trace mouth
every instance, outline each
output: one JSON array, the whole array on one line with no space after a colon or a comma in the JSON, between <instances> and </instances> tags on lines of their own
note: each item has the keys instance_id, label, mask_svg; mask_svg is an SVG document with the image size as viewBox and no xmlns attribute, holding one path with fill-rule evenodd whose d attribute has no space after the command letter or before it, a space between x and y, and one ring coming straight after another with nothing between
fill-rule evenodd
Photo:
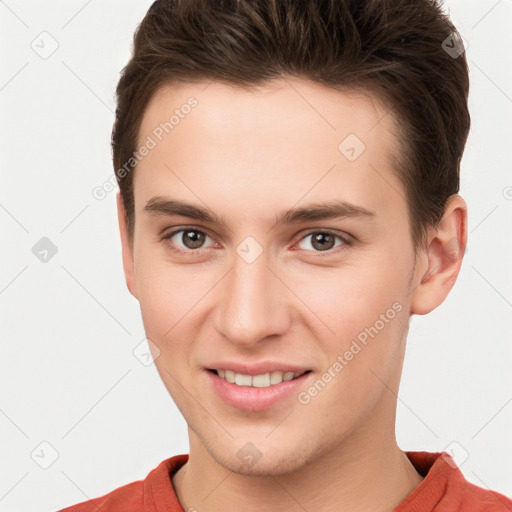
<instances>
[{"instance_id":1,"label":"mouth","mask_svg":"<svg viewBox=\"0 0 512 512\"><path fill-rule=\"evenodd\" d=\"M229 369L208 369L208 371L229 383L238 386L243 387L264 388L276 386L282 383L298 379L304 375L311 373L311 370L301 371L303 372L277 371L269 372L257 375L251 375L239 373Z\"/></svg>"}]
</instances>

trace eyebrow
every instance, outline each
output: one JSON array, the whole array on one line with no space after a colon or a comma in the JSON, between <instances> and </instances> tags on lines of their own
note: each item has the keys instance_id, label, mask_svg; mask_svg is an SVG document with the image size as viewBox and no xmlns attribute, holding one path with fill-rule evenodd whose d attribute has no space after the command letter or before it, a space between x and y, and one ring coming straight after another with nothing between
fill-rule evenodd
<instances>
[{"instance_id":1,"label":"eyebrow","mask_svg":"<svg viewBox=\"0 0 512 512\"><path fill-rule=\"evenodd\" d=\"M277 214L275 220L275 225L290 224L296 224L329 219L361 217L370 218L374 218L376 215L375 211L345 201L337 200L332 200L321 203L313 203L304 207L288 209ZM155 196L149 200L143 210L151 215L160 216L170 216L177 215L186 217L207 223L227 226L226 220L208 208L199 207L182 201L160 196Z\"/></svg>"}]
</instances>

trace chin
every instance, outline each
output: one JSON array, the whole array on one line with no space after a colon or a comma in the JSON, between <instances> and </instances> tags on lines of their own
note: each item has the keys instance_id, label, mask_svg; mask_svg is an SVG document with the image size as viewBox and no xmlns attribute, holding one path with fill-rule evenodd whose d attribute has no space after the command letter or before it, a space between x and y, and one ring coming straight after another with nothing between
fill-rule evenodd
<instances>
[{"instance_id":1,"label":"chin","mask_svg":"<svg viewBox=\"0 0 512 512\"><path fill-rule=\"evenodd\" d=\"M308 462L308 458L301 453L295 452L286 453L273 453L272 455L263 453L260 459L252 466L240 461L237 456L233 457L226 456L225 452L215 459L216 461L227 469L240 475L250 476L273 477L288 475L302 469Z\"/></svg>"},{"instance_id":2,"label":"chin","mask_svg":"<svg viewBox=\"0 0 512 512\"><path fill-rule=\"evenodd\" d=\"M295 444L290 442L290 446L283 446L277 447L265 440L253 443L245 441L232 441L225 445L214 445L206 440L202 441L210 456L214 459L216 463L237 474L249 476L284 476L299 471L321 454L321 447L316 445L304 446L304 441L299 441Z\"/></svg>"}]
</instances>

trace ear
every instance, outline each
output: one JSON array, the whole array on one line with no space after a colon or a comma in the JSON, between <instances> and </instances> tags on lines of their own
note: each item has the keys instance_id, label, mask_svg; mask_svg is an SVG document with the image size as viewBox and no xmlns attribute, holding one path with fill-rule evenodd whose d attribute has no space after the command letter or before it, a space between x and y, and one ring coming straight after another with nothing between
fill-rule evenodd
<instances>
[{"instance_id":1,"label":"ear","mask_svg":"<svg viewBox=\"0 0 512 512\"><path fill-rule=\"evenodd\" d=\"M421 315L429 313L441 304L446 298L455 283L460 270L467 242L467 206L465 202L459 195L455 194L448 199L443 216L436 228L430 228L422 259L426 263L418 266L418 274L413 281L417 283L411 294L411 314L417 314Z\"/></svg>"},{"instance_id":2,"label":"ear","mask_svg":"<svg viewBox=\"0 0 512 512\"><path fill-rule=\"evenodd\" d=\"M131 294L138 300L136 289L135 280L134 264L133 249L130 243L127 229L124 204L119 190L117 192L116 196L117 204L118 220L121 240L123 265L126 283Z\"/></svg>"}]
</instances>

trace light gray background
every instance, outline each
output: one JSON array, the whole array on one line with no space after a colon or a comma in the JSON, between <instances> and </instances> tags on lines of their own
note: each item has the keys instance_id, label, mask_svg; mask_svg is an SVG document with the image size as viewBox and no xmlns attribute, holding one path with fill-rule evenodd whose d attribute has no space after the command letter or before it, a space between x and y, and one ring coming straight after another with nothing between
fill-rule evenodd
<instances>
[{"instance_id":1,"label":"light gray background","mask_svg":"<svg viewBox=\"0 0 512 512\"><path fill-rule=\"evenodd\" d=\"M1 74L0 78L2 186L0 196L0 219L2 234L0 298L2 334L0 427L2 439L0 501L1 511L50 511L107 493L120 485L142 478L164 458L188 451L186 426L152 366L144 366L132 353L144 337L138 304L125 287L113 191L101 202L92 197L92 189L112 176L109 140L113 121L114 91L119 72L128 60L133 32L152 1L74 0L48 2L0 0ZM448 300L430 316L413 318L398 406L397 433L400 446L407 450L453 451L468 481L512 495L512 398L511 369L512 270L511 263L512 185L511 165L512 77L510 64L512 0L471 1L446 1L452 19L466 41L471 75L470 109L473 123L462 166L462 194L468 202L470 238L460 277ZM57 254L43 264L31 250L42 237L48 237L58 248ZM47 59L39 56L57 43L59 48Z\"/></svg>"}]
</instances>

